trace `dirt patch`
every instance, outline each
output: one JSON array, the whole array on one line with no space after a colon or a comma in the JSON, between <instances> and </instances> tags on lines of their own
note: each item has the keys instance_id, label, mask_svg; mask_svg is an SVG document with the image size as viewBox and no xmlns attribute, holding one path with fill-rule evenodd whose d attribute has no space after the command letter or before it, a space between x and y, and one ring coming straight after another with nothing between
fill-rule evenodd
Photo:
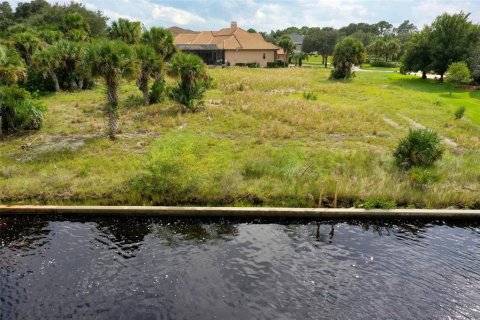
<instances>
[{"instance_id":1,"label":"dirt patch","mask_svg":"<svg viewBox=\"0 0 480 320\"><path fill-rule=\"evenodd\" d=\"M272 94L291 94L300 92L294 89L281 89L279 90L275 89L273 90L267 91L267 93Z\"/></svg>"},{"instance_id":2,"label":"dirt patch","mask_svg":"<svg viewBox=\"0 0 480 320\"><path fill-rule=\"evenodd\" d=\"M402 118L409 122L412 126L416 128L425 129L426 127L419 123L403 115L400 115ZM458 145L455 141L447 137L441 136L441 137L446 145L456 148Z\"/></svg>"},{"instance_id":3,"label":"dirt patch","mask_svg":"<svg viewBox=\"0 0 480 320\"><path fill-rule=\"evenodd\" d=\"M467 90L471 91L480 90L480 86L472 85L458 85L460 86L456 86L455 89Z\"/></svg>"},{"instance_id":4,"label":"dirt patch","mask_svg":"<svg viewBox=\"0 0 480 320\"><path fill-rule=\"evenodd\" d=\"M383 119L385 122L395 128L400 129L401 129L401 127L398 123L391 119L385 116L384 115Z\"/></svg>"}]
</instances>

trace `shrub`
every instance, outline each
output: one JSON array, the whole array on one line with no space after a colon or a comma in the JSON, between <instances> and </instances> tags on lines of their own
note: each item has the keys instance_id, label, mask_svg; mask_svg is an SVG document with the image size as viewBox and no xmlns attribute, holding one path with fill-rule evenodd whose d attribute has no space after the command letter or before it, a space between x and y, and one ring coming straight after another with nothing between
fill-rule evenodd
<instances>
[{"instance_id":1,"label":"shrub","mask_svg":"<svg viewBox=\"0 0 480 320\"><path fill-rule=\"evenodd\" d=\"M0 113L2 122L0 131L4 134L15 133L24 130L37 130L41 127L43 120L43 116L45 108L42 104L36 101L32 100L30 94L25 90L14 86L12 87L4 87L0 88Z\"/></svg>"},{"instance_id":2,"label":"shrub","mask_svg":"<svg viewBox=\"0 0 480 320\"><path fill-rule=\"evenodd\" d=\"M167 94L167 90L165 81L156 81L152 84L149 99L149 103L151 104L160 103L164 101Z\"/></svg>"},{"instance_id":3,"label":"shrub","mask_svg":"<svg viewBox=\"0 0 480 320\"><path fill-rule=\"evenodd\" d=\"M394 152L395 163L400 167L409 168L416 166L421 167L428 167L433 165L435 161L439 160L442 157L444 150L441 144L441 138L437 133L429 129L416 128L414 129L410 129L408 135L400 140L399 144Z\"/></svg>"},{"instance_id":4,"label":"shrub","mask_svg":"<svg viewBox=\"0 0 480 320\"><path fill-rule=\"evenodd\" d=\"M417 167L413 167L410 171L409 173L409 177L408 177L410 181L413 185L422 189L426 189L429 184L439 181L441 177L438 173L430 169L426 168Z\"/></svg>"},{"instance_id":5,"label":"shrub","mask_svg":"<svg viewBox=\"0 0 480 320\"><path fill-rule=\"evenodd\" d=\"M240 62L238 63L236 63L235 66L242 67L254 68L258 68L259 66L259 64L255 62L244 63Z\"/></svg>"},{"instance_id":6,"label":"shrub","mask_svg":"<svg viewBox=\"0 0 480 320\"><path fill-rule=\"evenodd\" d=\"M373 67L377 67L392 68L396 68L398 66L396 62L389 62L383 61L377 60L379 61L371 61L370 64Z\"/></svg>"},{"instance_id":7,"label":"shrub","mask_svg":"<svg viewBox=\"0 0 480 320\"><path fill-rule=\"evenodd\" d=\"M470 82L471 80L471 76L468 67L465 62L455 62L450 65L447 71L447 78L446 76L447 81L457 83L463 83Z\"/></svg>"},{"instance_id":8,"label":"shrub","mask_svg":"<svg viewBox=\"0 0 480 320\"><path fill-rule=\"evenodd\" d=\"M354 72L350 73L347 77L347 73L345 70L341 69L334 69L331 71L330 78L331 79L345 79L356 76Z\"/></svg>"},{"instance_id":9,"label":"shrub","mask_svg":"<svg viewBox=\"0 0 480 320\"><path fill-rule=\"evenodd\" d=\"M317 95L313 92L303 92L303 98L307 100L317 100Z\"/></svg>"},{"instance_id":10,"label":"shrub","mask_svg":"<svg viewBox=\"0 0 480 320\"><path fill-rule=\"evenodd\" d=\"M183 105L183 111L189 110L194 111L201 100L207 88L209 88L212 82L211 78L207 74L205 65L203 61L199 56L190 54L180 53L173 57L169 66L169 74L179 78L177 86L172 89L171 94L173 99Z\"/></svg>"},{"instance_id":11,"label":"shrub","mask_svg":"<svg viewBox=\"0 0 480 320\"><path fill-rule=\"evenodd\" d=\"M280 60L278 60L274 62L267 62L267 68L283 68L288 67L288 63L285 62Z\"/></svg>"},{"instance_id":12,"label":"shrub","mask_svg":"<svg viewBox=\"0 0 480 320\"><path fill-rule=\"evenodd\" d=\"M455 119L457 119L457 120L462 118L463 117L466 110L467 109L463 106L461 106L457 108L454 113L455 115Z\"/></svg>"},{"instance_id":13,"label":"shrub","mask_svg":"<svg viewBox=\"0 0 480 320\"><path fill-rule=\"evenodd\" d=\"M383 197L378 197L380 198L374 198L366 199L363 204L364 209L392 209L396 207L396 202Z\"/></svg>"}]
</instances>

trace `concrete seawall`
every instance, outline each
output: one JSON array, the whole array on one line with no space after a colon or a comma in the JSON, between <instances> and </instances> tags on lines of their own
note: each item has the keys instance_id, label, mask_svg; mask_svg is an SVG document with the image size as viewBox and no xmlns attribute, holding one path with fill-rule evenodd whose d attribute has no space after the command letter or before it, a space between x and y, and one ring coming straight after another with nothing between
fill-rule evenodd
<instances>
[{"instance_id":1,"label":"concrete seawall","mask_svg":"<svg viewBox=\"0 0 480 320\"><path fill-rule=\"evenodd\" d=\"M277 208L255 207L195 207L131 206L32 206L26 205L16 206L0 205L0 216L11 215L47 215L51 214L83 216L143 216L166 217L227 217L260 218L302 218L355 219L452 219L460 220L465 219L480 219L480 210L425 209L394 209L390 210L376 209L371 210L352 208Z\"/></svg>"}]
</instances>

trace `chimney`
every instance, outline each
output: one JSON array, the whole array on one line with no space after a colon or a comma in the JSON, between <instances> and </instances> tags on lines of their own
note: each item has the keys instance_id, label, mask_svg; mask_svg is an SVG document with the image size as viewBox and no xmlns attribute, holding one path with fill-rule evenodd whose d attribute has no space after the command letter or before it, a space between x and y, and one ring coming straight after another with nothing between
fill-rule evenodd
<instances>
[{"instance_id":1,"label":"chimney","mask_svg":"<svg viewBox=\"0 0 480 320\"><path fill-rule=\"evenodd\" d=\"M237 28L237 22L236 21L232 21L231 24L231 28Z\"/></svg>"}]
</instances>

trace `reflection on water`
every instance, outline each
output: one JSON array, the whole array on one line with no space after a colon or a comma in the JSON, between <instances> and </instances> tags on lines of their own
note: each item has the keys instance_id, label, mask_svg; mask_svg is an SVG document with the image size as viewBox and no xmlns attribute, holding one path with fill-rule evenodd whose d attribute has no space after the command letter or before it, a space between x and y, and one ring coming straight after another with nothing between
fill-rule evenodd
<instances>
[{"instance_id":1,"label":"reflection on water","mask_svg":"<svg viewBox=\"0 0 480 320\"><path fill-rule=\"evenodd\" d=\"M480 319L480 228L478 224L408 223L383 222L293 221L273 222L219 221L97 218L68 220L58 218L0 217L0 319L80 318L85 319L376 319Z\"/></svg>"}]
</instances>

